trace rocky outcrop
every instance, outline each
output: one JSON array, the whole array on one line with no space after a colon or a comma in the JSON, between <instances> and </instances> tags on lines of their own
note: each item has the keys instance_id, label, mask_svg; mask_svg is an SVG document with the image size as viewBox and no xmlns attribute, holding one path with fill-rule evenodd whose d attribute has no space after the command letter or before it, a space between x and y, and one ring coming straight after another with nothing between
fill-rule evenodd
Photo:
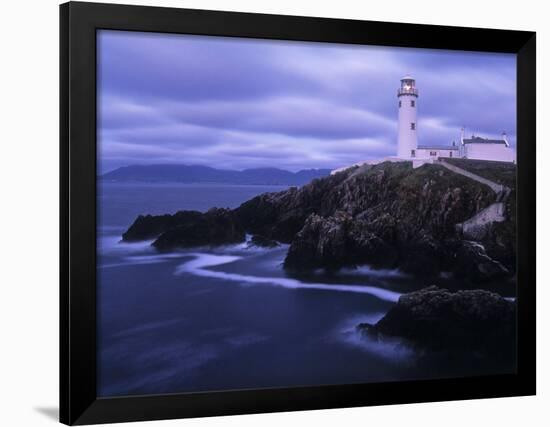
<instances>
[{"instance_id":1,"label":"rocky outcrop","mask_svg":"<svg viewBox=\"0 0 550 427\"><path fill-rule=\"evenodd\" d=\"M401 338L417 348L432 351L443 351L464 350L470 352L476 352L501 358L513 358L516 340L516 304L494 293L482 290L466 290L454 292L434 286L410 293L402 295L397 302L382 319L373 325L361 324L357 327L360 332L372 338L382 339L389 338Z\"/></svg>"},{"instance_id":2,"label":"rocky outcrop","mask_svg":"<svg viewBox=\"0 0 550 427\"><path fill-rule=\"evenodd\" d=\"M462 241L457 243L457 247L454 253L452 265L452 271L455 277L463 279L467 279L471 282L485 282L510 276L510 272L504 265L488 256L486 251L483 245L474 241Z\"/></svg>"},{"instance_id":3,"label":"rocky outcrop","mask_svg":"<svg viewBox=\"0 0 550 427\"><path fill-rule=\"evenodd\" d=\"M382 239L370 232L363 220L356 220L346 212L338 211L335 215L325 218L315 214L310 215L302 228L295 237L290 247L284 263L285 268L293 270L305 270L318 268L337 269L344 265L353 265L363 263L366 258L372 266L385 266L396 262L396 251Z\"/></svg>"},{"instance_id":4,"label":"rocky outcrop","mask_svg":"<svg viewBox=\"0 0 550 427\"><path fill-rule=\"evenodd\" d=\"M208 245L218 245L239 243L245 241L245 232L235 215L230 209L219 209L213 208L205 213L197 215L190 215L186 217L185 221L181 222L165 231L153 242L153 246L160 250L167 250Z\"/></svg>"},{"instance_id":5,"label":"rocky outcrop","mask_svg":"<svg viewBox=\"0 0 550 427\"><path fill-rule=\"evenodd\" d=\"M154 239L166 231L181 225L197 221L203 214L197 211L180 211L173 215L139 215L134 222L122 236L122 240L126 242Z\"/></svg>"},{"instance_id":6,"label":"rocky outcrop","mask_svg":"<svg viewBox=\"0 0 550 427\"><path fill-rule=\"evenodd\" d=\"M404 272L421 276L435 276L444 271L459 273L460 277L478 281L497 279L510 272L487 254L483 248L474 250L462 245L462 237L457 233L456 224L464 221L493 203L495 196L491 189L477 182L453 173L437 165L427 165L414 170L406 162L363 167L345 171L349 175L321 201L325 215L315 213L308 217L303 227L292 240L285 262L285 268L293 270L302 270L312 268L336 269L340 267L364 264L387 268L398 268ZM459 271L454 265L464 255L467 266L461 263ZM326 213L328 206L334 207L330 213Z\"/></svg>"},{"instance_id":7,"label":"rocky outcrop","mask_svg":"<svg viewBox=\"0 0 550 427\"><path fill-rule=\"evenodd\" d=\"M349 171L336 175L314 180L310 183L300 188L292 187L286 191L262 194L244 203L234 211L247 231L252 234L258 234L283 243L290 243L304 225L306 219L313 213L323 216L332 215L339 207L340 201L331 199L331 193L337 190L349 176Z\"/></svg>"},{"instance_id":8,"label":"rocky outcrop","mask_svg":"<svg viewBox=\"0 0 550 427\"><path fill-rule=\"evenodd\" d=\"M206 244L221 244L242 241L245 232L257 236L259 245L264 241L290 243L284 265L287 270L302 270L322 268L330 270L362 264L400 269L413 275L434 276L442 272L451 272L460 277L475 281L490 280L514 274L515 256L515 236L512 220L489 224L476 244L463 243L464 235L456 228L495 202L495 193L484 184L453 172L437 164L428 164L413 170L410 162L380 163L351 168L322 179L316 179L301 188L293 187L285 191L263 194L251 199L232 211L220 210L223 214L202 213L190 211L160 216L140 216L122 237L127 241L158 237L155 246L164 249ZM515 197L509 197L503 212L507 218L513 218L515 210ZM211 228L203 233L198 232L206 223Z\"/></svg>"},{"instance_id":9,"label":"rocky outcrop","mask_svg":"<svg viewBox=\"0 0 550 427\"><path fill-rule=\"evenodd\" d=\"M249 244L251 246L261 247L266 248L272 248L280 246L280 244L276 241L257 234L251 236L251 238Z\"/></svg>"}]
</instances>

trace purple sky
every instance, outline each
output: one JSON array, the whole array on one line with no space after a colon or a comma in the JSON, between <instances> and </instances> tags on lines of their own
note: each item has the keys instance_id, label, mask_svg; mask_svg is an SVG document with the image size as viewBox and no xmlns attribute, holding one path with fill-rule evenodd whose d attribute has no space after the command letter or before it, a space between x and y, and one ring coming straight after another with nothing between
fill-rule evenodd
<instances>
[{"instance_id":1,"label":"purple sky","mask_svg":"<svg viewBox=\"0 0 550 427\"><path fill-rule=\"evenodd\" d=\"M346 45L111 31L100 31L98 37L98 137L100 173L131 164L174 163L210 165L217 168L240 169L255 167L277 167L290 170L310 168L335 168L362 160L396 154L398 88L402 75L409 74L415 77L420 93L418 104L418 144L446 145L459 138L461 126L466 126L466 133L496 138L505 129L513 146L516 132L515 113L515 55Z\"/></svg>"}]
</instances>

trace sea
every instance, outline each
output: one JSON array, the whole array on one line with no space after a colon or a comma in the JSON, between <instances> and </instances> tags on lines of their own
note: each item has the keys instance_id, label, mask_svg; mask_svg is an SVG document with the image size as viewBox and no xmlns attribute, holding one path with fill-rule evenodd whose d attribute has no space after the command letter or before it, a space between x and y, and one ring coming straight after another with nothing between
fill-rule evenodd
<instances>
[{"instance_id":1,"label":"sea","mask_svg":"<svg viewBox=\"0 0 550 427\"><path fill-rule=\"evenodd\" d=\"M448 360L428 363L407 344L399 341L379 341L361 335L355 327L362 322L374 323L387 312L403 292L419 286L417 280L392 270L375 270L366 266L330 274L321 271L299 278L287 275L282 266L288 245L268 249L251 246L249 239L241 244L158 253L149 242L121 243L121 235L140 214L163 214L186 210L205 211L215 206L233 208L260 193L282 191L286 186L161 183L132 183L98 182L97 301L97 390L100 397L320 385L399 381L474 375L479 374L467 363Z\"/></svg>"}]
</instances>

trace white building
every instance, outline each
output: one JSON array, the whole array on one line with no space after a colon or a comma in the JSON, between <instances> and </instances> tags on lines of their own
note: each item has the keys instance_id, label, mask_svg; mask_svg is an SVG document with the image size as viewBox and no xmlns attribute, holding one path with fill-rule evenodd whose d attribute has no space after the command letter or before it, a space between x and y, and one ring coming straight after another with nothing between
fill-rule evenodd
<instances>
[{"instance_id":1,"label":"white building","mask_svg":"<svg viewBox=\"0 0 550 427\"><path fill-rule=\"evenodd\" d=\"M508 142L506 133L503 132L501 139L488 139L472 135L472 137L468 139L464 138L464 129L462 129L460 148L461 157L470 159L489 160L509 162L516 162L516 157L515 150L511 149Z\"/></svg>"},{"instance_id":2,"label":"white building","mask_svg":"<svg viewBox=\"0 0 550 427\"><path fill-rule=\"evenodd\" d=\"M453 141L452 146L439 146L419 145L411 157L418 158L436 158L440 157L451 158L457 158L461 157L459 152L460 152L459 146Z\"/></svg>"},{"instance_id":3,"label":"white building","mask_svg":"<svg viewBox=\"0 0 550 427\"><path fill-rule=\"evenodd\" d=\"M464 138L464 128L462 132L459 144L453 141L451 145L418 145L418 139L417 135L418 129L417 117L418 99L419 94L414 79L410 76L405 76L401 81L401 85L397 92L398 102L398 140L397 157L401 159L410 159L419 164L425 160L441 158L463 158L494 161L515 162L515 151L510 146L504 132L501 139L488 139L473 135L468 139Z\"/></svg>"}]
</instances>

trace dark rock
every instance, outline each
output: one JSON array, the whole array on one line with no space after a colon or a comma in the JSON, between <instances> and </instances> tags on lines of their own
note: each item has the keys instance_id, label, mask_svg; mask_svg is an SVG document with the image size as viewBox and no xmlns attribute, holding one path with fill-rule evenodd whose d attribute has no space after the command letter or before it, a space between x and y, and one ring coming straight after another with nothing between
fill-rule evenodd
<instances>
[{"instance_id":1,"label":"dark rock","mask_svg":"<svg viewBox=\"0 0 550 427\"><path fill-rule=\"evenodd\" d=\"M371 338L373 338L378 339L379 337L377 330L375 329L375 325L369 323L363 322L365 323L361 323L356 326L356 330L364 336Z\"/></svg>"},{"instance_id":2,"label":"dark rock","mask_svg":"<svg viewBox=\"0 0 550 427\"><path fill-rule=\"evenodd\" d=\"M493 259L488 256L483 245L477 242L469 241L462 241L458 243L453 264L453 272L455 277L468 279L473 282L485 282L509 276L510 272L499 262Z\"/></svg>"},{"instance_id":3,"label":"dark rock","mask_svg":"<svg viewBox=\"0 0 550 427\"><path fill-rule=\"evenodd\" d=\"M258 234L283 243L290 243L303 226L307 218L313 213L324 215L332 214L337 210L336 204L328 201L328 197L350 174L345 172L338 174L321 179L315 179L311 183L300 188L293 187L285 191L273 193L266 193L255 197L244 203L234 211L247 231L253 234Z\"/></svg>"},{"instance_id":4,"label":"dark rock","mask_svg":"<svg viewBox=\"0 0 550 427\"><path fill-rule=\"evenodd\" d=\"M433 286L411 293L402 295L399 300L382 319L373 325L365 324L357 325L360 331L372 337L397 337L405 340L418 348L436 351L462 350L509 358L513 358L516 339L516 304L494 293L482 290L466 290L453 292Z\"/></svg>"},{"instance_id":5,"label":"dark rock","mask_svg":"<svg viewBox=\"0 0 550 427\"><path fill-rule=\"evenodd\" d=\"M487 234L481 242L485 249L488 256L498 261L513 275L516 271L517 237L515 216L513 217L509 216L506 221L498 223L493 223L489 228Z\"/></svg>"},{"instance_id":6,"label":"dark rock","mask_svg":"<svg viewBox=\"0 0 550 427\"><path fill-rule=\"evenodd\" d=\"M430 277L434 277L444 270L444 264L447 252L446 242L442 242L436 241L433 237L426 235L416 241L403 245L400 250L401 255L399 263L399 269L403 272L417 276Z\"/></svg>"},{"instance_id":7,"label":"dark rock","mask_svg":"<svg viewBox=\"0 0 550 427\"><path fill-rule=\"evenodd\" d=\"M396 253L394 249L374 234L369 232L362 221L355 220L349 214L340 211L328 218L323 218L315 214L310 215L302 229L293 240L284 262L285 268L292 270L303 270L319 268L332 269L337 269L343 266L351 266L361 263L367 263L374 266L392 266L396 259Z\"/></svg>"},{"instance_id":8,"label":"dark rock","mask_svg":"<svg viewBox=\"0 0 550 427\"><path fill-rule=\"evenodd\" d=\"M186 221L181 221L174 227L167 230L163 233L153 242L153 246L160 250L166 250L207 245L212 245L233 244L245 241L245 232L232 211L228 209L221 209L213 208L207 212L199 215L189 215Z\"/></svg>"},{"instance_id":9,"label":"dark rock","mask_svg":"<svg viewBox=\"0 0 550 427\"><path fill-rule=\"evenodd\" d=\"M266 238L267 237L255 234L251 238L250 245L259 247L272 248L279 246L280 246L280 244L274 240Z\"/></svg>"},{"instance_id":10,"label":"dark rock","mask_svg":"<svg viewBox=\"0 0 550 427\"><path fill-rule=\"evenodd\" d=\"M144 216L140 215L122 236L122 240L128 242L152 239L157 237L164 232L181 224L185 224L190 222L195 221L203 215L201 212L195 211L180 211L173 215L160 215L156 216L148 215Z\"/></svg>"}]
</instances>

